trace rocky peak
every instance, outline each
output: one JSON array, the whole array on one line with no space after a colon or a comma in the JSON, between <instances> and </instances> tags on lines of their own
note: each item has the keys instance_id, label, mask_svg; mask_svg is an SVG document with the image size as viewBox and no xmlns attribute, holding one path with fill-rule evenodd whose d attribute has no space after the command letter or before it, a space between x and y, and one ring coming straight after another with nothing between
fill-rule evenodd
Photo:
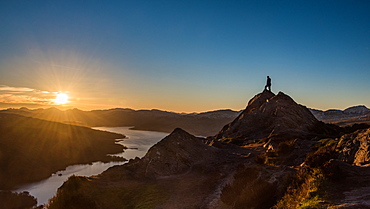
<instances>
[{"instance_id":1,"label":"rocky peak","mask_svg":"<svg viewBox=\"0 0 370 209\"><path fill-rule=\"evenodd\" d=\"M323 126L324 124L318 121L306 107L298 104L290 97L282 92L280 92L276 95L266 90L261 93L256 95L248 102L248 106L246 108L234 121L227 125L216 135L216 139L227 138L232 138L248 140L251 139L260 139L279 134L287 135L292 137L308 135L313 132L322 131L323 128L318 126Z\"/></svg>"},{"instance_id":2,"label":"rocky peak","mask_svg":"<svg viewBox=\"0 0 370 209\"><path fill-rule=\"evenodd\" d=\"M203 138L196 137L177 127L172 133L150 148L146 154L141 161L141 166L145 167L145 176L163 176L174 175L184 173L190 169L196 164L203 162L213 155L218 148L212 147L207 145L202 142Z\"/></svg>"},{"instance_id":3,"label":"rocky peak","mask_svg":"<svg viewBox=\"0 0 370 209\"><path fill-rule=\"evenodd\" d=\"M254 110L254 109L259 107L264 103L270 101L268 100L276 95L270 91L264 90L263 92L256 95L249 101L245 111L248 112Z\"/></svg>"}]
</instances>

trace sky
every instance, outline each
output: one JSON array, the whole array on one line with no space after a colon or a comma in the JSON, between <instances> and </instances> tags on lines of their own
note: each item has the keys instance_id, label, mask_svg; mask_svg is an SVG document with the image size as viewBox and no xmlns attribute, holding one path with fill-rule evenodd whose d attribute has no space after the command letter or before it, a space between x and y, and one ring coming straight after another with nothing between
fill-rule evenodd
<instances>
[{"instance_id":1,"label":"sky","mask_svg":"<svg viewBox=\"0 0 370 209\"><path fill-rule=\"evenodd\" d=\"M263 91L267 74L272 80L272 90L275 94L281 91L290 96L297 102L308 107L324 110L331 109L343 109L356 105L370 106L370 0L324 0L318 1L290 0L198 1L144 1L140 0L124 1L41 1L1 0L0 8L0 108L45 108L53 106L63 109L76 108L84 110L116 108L155 109L179 112L199 112L220 109L242 110L253 96ZM68 97L68 104L59 104L54 101L57 93L65 93Z\"/></svg>"}]
</instances>

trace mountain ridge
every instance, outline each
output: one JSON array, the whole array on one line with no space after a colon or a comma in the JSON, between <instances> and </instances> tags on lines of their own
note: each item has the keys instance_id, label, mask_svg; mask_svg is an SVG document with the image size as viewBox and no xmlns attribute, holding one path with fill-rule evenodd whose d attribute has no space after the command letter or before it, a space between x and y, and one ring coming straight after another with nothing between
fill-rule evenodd
<instances>
[{"instance_id":1,"label":"mountain ridge","mask_svg":"<svg viewBox=\"0 0 370 209\"><path fill-rule=\"evenodd\" d=\"M13 109L1 110L0 112L16 114L31 117L52 121L82 126L95 127L99 127L106 126L110 127L127 126L134 126L134 129L155 131L170 132L177 127L181 127L193 134L205 136L213 135L219 131L223 125L234 119L239 112L228 109L197 113L186 114L164 111L155 109L149 110L138 110L118 108L103 110L84 111L76 109L73 109L62 111L56 108L40 109L31 110L27 108L21 108L19 109Z\"/></svg>"},{"instance_id":2,"label":"mountain ridge","mask_svg":"<svg viewBox=\"0 0 370 209\"><path fill-rule=\"evenodd\" d=\"M0 109L0 112L4 112L11 111L15 112L19 111L30 112L34 111L38 111L57 110L61 112L69 112L73 111L86 112L91 112L118 111L116 110L120 111L143 112L154 112L154 111L173 114L180 115L201 115L211 113L223 112L227 111L234 112L240 112L244 110L234 110L226 108L227 109L219 109L200 112L184 113L179 112L169 111L158 109L138 109L138 110L130 108L118 108L120 107L115 108L105 109L87 110L83 110L76 108L61 110L56 107L42 108L33 108L33 109L25 107L22 107L18 108L6 108ZM308 107L309 110L313 112L314 115L317 115L314 113L318 112L322 113L323 112L334 112L357 113L362 113L369 112L370 110L370 109L365 106L367 105L354 105L341 110L343 109L330 109L324 110L313 108ZM356 110L354 109L360 109L360 111L353 111L351 110Z\"/></svg>"},{"instance_id":3,"label":"mountain ridge","mask_svg":"<svg viewBox=\"0 0 370 209\"><path fill-rule=\"evenodd\" d=\"M330 109L325 111L314 109L310 109L310 110L318 120L328 123L336 124L342 126L352 125L356 123L365 123L370 124L370 109L368 108L364 105L358 105L356 106L352 106L347 108L343 110L334 109Z\"/></svg>"},{"instance_id":4,"label":"mountain ridge","mask_svg":"<svg viewBox=\"0 0 370 209\"><path fill-rule=\"evenodd\" d=\"M229 109L225 109L215 110L197 113L178 113L155 109L147 110L136 110L128 108L114 108L110 109L85 111L77 109L60 110L54 107L45 109L40 108L36 109L30 109L23 107L18 109L11 108L0 111L31 117L53 121L83 126L95 127L102 126L134 126L138 130L160 131L169 133L177 127L181 127L193 134L205 136L213 135L217 134L224 125L235 119L243 110L237 111ZM326 123L332 123L341 126L345 126L352 125L356 123L365 123L370 124L370 109L363 105L358 105L349 107L343 110L333 109L326 110L326 111L308 108L317 119Z\"/></svg>"}]
</instances>

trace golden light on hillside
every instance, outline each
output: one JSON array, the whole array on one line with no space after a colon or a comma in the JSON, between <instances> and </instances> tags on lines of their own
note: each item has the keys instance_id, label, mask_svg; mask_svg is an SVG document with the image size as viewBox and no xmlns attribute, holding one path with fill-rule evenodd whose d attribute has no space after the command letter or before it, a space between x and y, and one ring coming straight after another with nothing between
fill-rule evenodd
<instances>
[{"instance_id":1,"label":"golden light on hillside","mask_svg":"<svg viewBox=\"0 0 370 209\"><path fill-rule=\"evenodd\" d=\"M65 104L69 102L68 98L69 100L69 98L67 94L63 93L61 93L61 92L57 94L55 99L54 100L55 103L59 105L61 105Z\"/></svg>"}]
</instances>

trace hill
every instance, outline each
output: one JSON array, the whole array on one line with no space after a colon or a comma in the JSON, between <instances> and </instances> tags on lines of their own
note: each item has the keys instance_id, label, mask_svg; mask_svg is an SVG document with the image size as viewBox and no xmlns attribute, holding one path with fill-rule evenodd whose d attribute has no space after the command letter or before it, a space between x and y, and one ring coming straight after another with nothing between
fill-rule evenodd
<instances>
[{"instance_id":1,"label":"hill","mask_svg":"<svg viewBox=\"0 0 370 209\"><path fill-rule=\"evenodd\" d=\"M293 139L297 137L304 138L310 137L313 135L332 135L337 131L335 126L331 126L317 120L306 107L298 104L291 98L287 95L281 92L276 95L269 91L266 90L259 94L258 94L250 100L246 109L233 121L224 127L215 137L218 138L232 138L238 140L252 140L276 138L280 135L282 135L286 138Z\"/></svg>"},{"instance_id":2,"label":"hill","mask_svg":"<svg viewBox=\"0 0 370 209\"><path fill-rule=\"evenodd\" d=\"M131 160L126 164L112 167L98 176L90 177L71 177L59 190L48 206L49 209L72 208L176 208L230 208L237 209L260 208L344 208L351 204L353 208L368 207L369 197L359 193L364 185L367 192L368 167L369 151L361 149L369 146L368 140L370 129L356 130L358 126L348 129L318 121L306 107L298 104L291 98L283 93L274 94L265 90L250 100L245 110L231 122L225 126L214 137L202 138L196 137L179 128L149 149L144 157ZM338 181L344 180L347 186L352 183L351 188L339 186ZM364 176L357 179L361 184L352 184L360 174ZM347 195L347 199L339 202L338 198Z\"/></svg>"},{"instance_id":3,"label":"hill","mask_svg":"<svg viewBox=\"0 0 370 209\"><path fill-rule=\"evenodd\" d=\"M47 178L56 171L65 169L67 166L75 164L85 164L97 161L124 160L107 156L107 154L117 153L122 151L122 146L115 144L115 139L124 137L123 135L95 130L89 128L53 122L12 114L0 113L0 189L12 189L19 185L37 181Z\"/></svg>"}]
</instances>

